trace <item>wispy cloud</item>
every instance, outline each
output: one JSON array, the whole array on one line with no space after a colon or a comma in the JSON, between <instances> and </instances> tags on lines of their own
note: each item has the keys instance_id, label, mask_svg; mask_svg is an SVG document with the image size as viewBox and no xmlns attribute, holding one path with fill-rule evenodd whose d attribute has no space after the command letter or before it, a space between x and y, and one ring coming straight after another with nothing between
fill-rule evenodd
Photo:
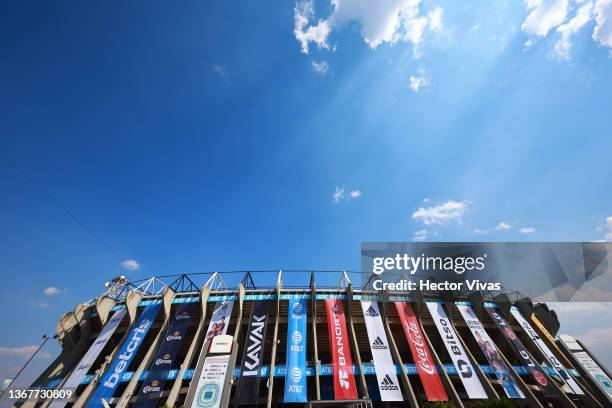
<instances>
[{"instance_id":1,"label":"wispy cloud","mask_svg":"<svg viewBox=\"0 0 612 408\"><path fill-rule=\"evenodd\" d=\"M226 67L220 64L213 64L212 67L213 72L214 72L222 78L225 82L229 84L230 82L230 75Z\"/></svg>"},{"instance_id":2,"label":"wispy cloud","mask_svg":"<svg viewBox=\"0 0 612 408\"><path fill-rule=\"evenodd\" d=\"M440 205L424 208L426 207L421 207L412 214L412 219L418 222L421 222L426 225L443 225L452 222L456 222L461 223L463 216L468 209L469 201L459 201L449 200L449 201Z\"/></svg>"},{"instance_id":3,"label":"wispy cloud","mask_svg":"<svg viewBox=\"0 0 612 408\"><path fill-rule=\"evenodd\" d=\"M28 358L35 352L38 346L34 345L18 347L12 347L0 346L0 355L7 356L14 356ZM37 355L43 358L50 358L51 356L47 351L41 350Z\"/></svg>"},{"instance_id":4,"label":"wispy cloud","mask_svg":"<svg viewBox=\"0 0 612 408\"><path fill-rule=\"evenodd\" d=\"M424 72L419 72L418 76L412 75L410 77L410 85L409 85L413 92L418 93L429 86L430 80L424 74Z\"/></svg>"},{"instance_id":5,"label":"wispy cloud","mask_svg":"<svg viewBox=\"0 0 612 408\"><path fill-rule=\"evenodd\" d=\"M612 241L612 216L610 216L606 218L606 223L604 227L602 229L604 228L607 229L607 232L604 237L604 240L611 241Z\"/></svg>"},{"instance_id":6,"label":"wispy cloud","mask_svg":"<svg viewBox=\"0 0 612 408\"><path fill-rule=\"evenodd\" d=\"M424 241L428 238L429 234L429 231L425 229L417 231L416 231L413 236L413 240L419 242Z\"/></svg>"},{"instance_id":7,"label":"wispy cloud","mask_svg":"<svg viewBox=\"0 0 612 408\"><path fill-rule=\"evenodd\" d=\"M319 75L324 76L329 72L329 66L328 62L323 60L323 61L318 62L314 60L312 62L312 71Z\"/></svg>"},{"instance_id":8,"label":"wispy cloud","mask_svg":"<svg viewBox=\"0 0 612 408\"><path fill-rule=\"evenodd\" d=\"M362 196L362 192L358 189L352 190L347 194L344 186L340 187L337 186L335 190L332 194L332 200L334 203L338 203L342 201L349 201L358 199Z\"/></svg>"},{"instance_id":9,"label":"wispy cloud","mask_svg":"<svg viewBox=\"0 0 612 408\"><path fill-rule=\"evenodd\" d=\"M518 232L523 235L528 235L533 234L537 232L535 228L531 227L523 227L519 229Z\"/></svg>"},{"instance_id":10,"label":"wispy cloud","mask_svg":"<svg viewBox=\"0 0 612 408\"><path fill-rule=\"evenodd\" d=\"M362 196L362 194L360 190L354 190L350 192L350 196L352 199L356 199Z\"/></svg>"},{"instance_id":11,"label":"wispy cloud","mask_svg":"<svg viewBox=\"0 0 612 408\"><path fill-rule=\"evenodd\" d=\"M61 293L63 292L59 289L53 286L46 288L43 291L44 294L48 296L56 295Z\"/></svg>"},{"instance_id":12,"label":"wispy cloud","mask_svg":"<svg viewBox=\"0 0 612 408\"><path fill-rule=\"evenodd\" d=\"M501 230L505 230L510 229L512 228L510 224L506 222L502 221L497 224L498 225L494 228L496 231Z\"/></svg>"},{"instance_id":13,"label":"wispy cloud","mask_svg":"<svg viewBox=\"0 0 612 408\"><path fill-rule=\"evenodd\" d=\"M129 270L133 271L137 271L140 269L141 265L136 260L132 259L127 259L120 263L123 268Z\"/></svg>"}]
</instances>

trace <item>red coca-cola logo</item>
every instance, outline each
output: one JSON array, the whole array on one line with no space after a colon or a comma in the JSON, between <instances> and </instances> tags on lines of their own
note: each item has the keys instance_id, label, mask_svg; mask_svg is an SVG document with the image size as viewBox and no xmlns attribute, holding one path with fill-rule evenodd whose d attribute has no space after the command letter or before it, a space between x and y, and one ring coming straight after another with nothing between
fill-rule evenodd
<instances>
[{"instance_id":1,"label":"red coca-cola logo","mask_svg":"<svg viewBox=\"0 0 612 408\"><path fill-rule=\"evenodd\" d=\"M545 386L548 384L546 379L543 373L539 372L541 371L534 370L533 372L533 376L538 383L543 386Z\"/></svg>"},{"instance_id":2,"label":"red coca-cola logo","mask_svg":"<svg viewBox=\"0 0 612 408\"><path fill-rule=\"evenodd\" d=\"M430 362L431 360L428 353L425 348L426 346L418 325L414 322L409 322L407 326L409 333L409 338L413 344L414 344L417 356L417 363L426 373L430 374L434 374L434 366Z\"/></svg>"}]
</instances>

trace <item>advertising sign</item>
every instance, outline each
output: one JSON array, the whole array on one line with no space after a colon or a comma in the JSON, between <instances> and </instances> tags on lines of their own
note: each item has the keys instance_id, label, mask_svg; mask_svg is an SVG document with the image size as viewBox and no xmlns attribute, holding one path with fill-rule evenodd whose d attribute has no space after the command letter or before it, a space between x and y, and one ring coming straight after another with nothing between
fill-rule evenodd
<instances>
[{"instance_id":1,"label":"advertising sign","mask_svg":"<svg viewBox=\"0 0 612 408\"><path fill-rule=\"evenodd\" d=\"M506 395L510 398L525 398L524 394L519 388L516 382L511 375L508 367L496 347L494 343L482 325L482 324L470 306L457 303L457 307L471 332L494 372L495 377L501 382Z\"/></svg>"},{"instance_id":2,"label":"advertising sign","mask_svg":"<svg viewBox=\"0 0 612 408\"><path fill-rule=\"evenodd\" d=\"M429 311L447 350L451 358L463 385L470 399L487 399L487 394L483 387L473 366L469 360L459 339L441 304L440 303L428 302L426 304Z\"/></svg>"},{"instance_id":3,"label":"advertising sign","mask_svg":"<svg viewBox=\"0 0 612 408\"><path fill-rule=\"evenodd\" d=\"M562 364L539 336L537 333L516 307L512 306L511 312L519 324L534 343L539 350L540 350L548 362L554 369L565 384L567 384L573 393L583 395L584 393L576 382Z\"/></svg>"},{"instance_id":4,"label":"advertising sign","mask_svg":"<svg viewBox=\"0 0 612 408\"><path fill-rule=\"evenodd\" d=\"M116 389L119 385L122 375L126 372L147 334L161 308L161 302L150 304L145 307L113 361L106 372L101 378L97 388L87 405L88 408L102 408L104 404L108 405L108 400L113 397Z\"/></svg>"},{"instance_id":5,"label":"advertising sign","mask_svg":"<svg viewBox=\"0 0 612 408\"><path fill-rule=\"evenodd\" d=\"M191 408L219 408L220 406L230 356L230 354L216 356L210 356L205 358L202 373L200 379L200 385L196 392Z\"/></svg>"},{"instance_id":6,"label":"advertising sign","mask_svg":"<svg viewBox=\"0 0 612 408\"><path fill-rule=\"evenodd\" d=\"M264 342L268 317L269 301L265 300L257 300L252 303L252 310L250 323L246 338L246 343L244 348L240 379L238 384L237 397L238 403L247 404L253 404L257 403L259 393L260 375L260 370L262 366L262 359L264 348Z\"/></svg>"},{"instance_id":7,"label":"advertising sign","mask_svg":"<svg viewBox=\"0 0 612 408\"><path fill-rule=\"evenodd\" d=\"M284 402L289 403L302 403L307 402L306 360L307 330L306 299L291 298L289 301L288 319L287 348L286 375L284 395Z\"/></svg>"},{"instance_id":8,"label":"advertising sign","mask_svg":"<svg viewBox=\"0 0 612 408\"><path fill-rule=\"evenodd\" d=\"M133 407L136 408L155 407L160 397L167 379L169 371L174 368L174 364L182 342L187 331L190 320L199 305L194 303L182 303L173 317L170 322L162 342L148 371L146 379L137 395L137 399Z\"/></svg>"},{"instance_id":9,"label":"advertising sign","mask_svg":"<svg viewBox=\"0 0 612 408\"><path fill-rule=\"evenodd\" d=\"M354 400L358 398L349 341L342 300L338 299L325 299L327 315L328 327L333 362L334 376L334 395L336 400Z\"/></svg>"},{"instance_id":10,"label":"advertising sign","mask_svg":"<svg viewBox=\"0 0 612 408\"><path fill-rule=\"evenodd\" d=\"M377 301L370 301L362 300L361 305L375 368L378 386L382 401L403 401L403 397L400 389L395 366L390 352L388 340Z\"/></svg>"},{"instance_id":11,"label":"advertising sign","mask_svg":"<svg viewBox=\"0 0 612 408\"><path fill-rule=\"evenodd\" d=\"M438 373L425 338L422 332L418 321L411 304L406 302L394 302L414 360L428 401L447 401L448 397Z\"/></svg>"},{"instance_id":12,"label":"advertising sign","mask_svg":"<svg viewBox=\"0 0 612 408\"><path fill-rule=\"evenodd\" d=\"M102 351L125 316L126 309L115 312L107 322L102 330L74 370L70 375L62 387L62 390L71 390L74 392L81 383ZM63 408L68 402L68 400L58 400L50 404L50 408Z\"/></svg>"},{"instance_id":13,"label":"advertising sign","mask_svg":"<svg viewBox=\"0 0 612 408\"><path fill-rule=\"evenodd\" d=\"M524 345L516 335L512 329L494 307L485 307L498 329L501 331L510 347L529 372L531 376L541 388L542 392L545 397L553 397L559 395L544 372L534 360L528 352Z\"/></svg>"},{"instance_id":14,"label":"advertising sign","mask_svg":"<svg viewBox=\"0 0 612 408\"><path fill-rule=\"evenodd\" d=\"M207 332L206 331L205 341L209 340L218 335L223 335L227 334L228 326L232 311L233 307L234 301L230 300L224 300L226 301L219 302L215 304L215 308L209 324Z\"/></svg>"}]
</instances>

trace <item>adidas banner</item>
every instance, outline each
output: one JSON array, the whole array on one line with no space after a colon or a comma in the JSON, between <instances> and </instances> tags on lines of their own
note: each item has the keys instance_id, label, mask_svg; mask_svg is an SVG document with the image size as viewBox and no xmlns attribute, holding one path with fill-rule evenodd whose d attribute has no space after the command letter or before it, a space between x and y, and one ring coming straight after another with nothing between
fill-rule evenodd
<instances>
[{"instance_id":1,"label":"adidas banner","mask_svg":"<svg viewBox=\"0 0 612 408\"><path fill-rule=\"evenodd\" d=\"M439 333L450 356L456 369L462 383L470 399L487 399L487 394L483 387L473 366L469 360L455 330L454 329L443 308L443 305L439 303L429 302L426 304Z\"/></svg>"},{"instance_id":2,"label":"adidas banner","mask_svg":"<svg viewBox=\"0 0 612 408\"><path fill-rule=\"evenodd\" d=\"M471 307L463 304L457 304L456 306L458 309L484 355L489 363L491 368L494 372L495 377L500 381L506 394L510 398L525 398L525 396L510 373L509 369L495 345Z\"/></svg>"},{"instance_id":3,"label":"adidas banner","mask_svg":"<svg viewBox=\"0 0 612 408\"><path fill-rule=\"evenodd\" d=\"M325 300L331 351L332 351L333 367L334 395L336 400L354 400L358 399L357 389L354 374L353 365L343 305L342 300L333 298Z\"/></svg>"},{"instance_id":4,"label":"adidas banner","mask_svg":"<svg viewBox=\"0 0 612 408\"><path fill-rule=\"evenodd\" d=\"M536 346L542 353L548 362L556 371L561 379L570 388L572 392L581 395L585 394L583 392L577 383L540 337L537 333L516 307L512 306L511 308L511 312L519 324L534 343Z\"/></svg>"},{"instance_id":5,"label":"adidas banner","mask_svg":"<svg viewBox=\"0 0 612 408\"><path fill-rule=\"evenodd\" d=\"M88 408L101 408L108 405L108 400L112 398L116 389L119 385L122 375L127 371L138 350L143 342L148 332L161 308L161 302L155 302L144 307L144 309L112 362L106 372L100 380L97 388L87 405Z\"/></svg>"},{"instance_id":6,"label":"adidas banner","mask_svg":"<svg viewBox=\"0 0 612 408\"><path fill-rule=\"evenodd\" d=\"M291 298L289 301L289 308L288 312L289 316L287 340L287 359L286 363L287 373L285 383L284 398L284 402L289 403L300 403L307 402L306 361L307 324L306 303L306 299Z\"/></svg>"},{"instance_id":7,"label":"adidas banner","mask_svg":"<svg viewBox=\"0 0 612 408\"><path fill-rule=\"evenodd\" d=\"M556 390L544 372L530 355L523 344L511 328L494 307L485 307L498 329L503 333L504 337L509 345L523 365L525 365L531 376L541 388L544 396L547 397L554 397L558 395Z\"/></svg>"},{"instance_id":8,"label":"adidas banner","mask_svg":"<svg viewBox=\"0 0 612 408\"><path fill-rule=\"evenodd\" d=\"M184 303L179 306L177 311L170 321L162 343L157 352L151 366L139 392L133 408L138 408L153 407L157 406L158 401L164 388L169 371L174 368L176 358L192 317L199 305L195 303Z\"/></svg>"},{"instance_id":9,"label":"adidas banner","mask_svg":"<svg viewBox=\"0 0 612 408\"><path fill-rule=\"evenodd\" d=\"M107 322L95 341L91 346L83 357L79 362L76 368L67 379L63 385L61 390L70 390L74 393L83 380L119 325L123 320L126 314L126 309L115 312ZM70 400L59 400L50 404L50 408L63 408Z\"/></svg>"},{"instance_id":10,"label":"adidas banner","mask_svg":"<svg viewBox=\"0 0 612 408\"><path fill-rule=\"evenodd\" d=\"M364 301L361 304L362 309L376 373L377 380L381 398L382 401L403 401L395 366L390 351L387 337L377 301Z\"/></svg>"},{"instance_id":11,"label":"adidas banner","mask_svg":"<svg viewBox=\"0 0 612 408\"><path fill-rule=\"evenodd\" d=\"M447 401L448 397L438 373L429 348L411 304L406 302L395 302L396 308L415 363L428 401Z\"/></svg>"},{"instance_id":12,"label":"adidas banner","mask_svg":"<svg viewBox=\"0 0 612 408\"><path fill-rule=\"evenodd\" d=\"M236 399L239 404L253 404L257 403L259 394L260 373L264 348L264 342L266 331L269 312L269 306L270 302L266 300L257 300L252 303L252 310L250 322L246 337L240 374Z\"/></svg>"}]
</instances>

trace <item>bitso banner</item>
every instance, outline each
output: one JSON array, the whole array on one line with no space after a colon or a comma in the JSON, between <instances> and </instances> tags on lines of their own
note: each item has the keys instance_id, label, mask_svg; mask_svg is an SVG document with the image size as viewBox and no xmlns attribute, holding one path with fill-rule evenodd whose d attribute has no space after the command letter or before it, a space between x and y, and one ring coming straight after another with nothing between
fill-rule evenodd
<instances>
[{"instance_id":1,"label":"bitso banner","mask_svg":"<svg viewBox=\"0 0 612 408\"><path fill-rule=\"evenodd\" d=\"M470 399L487 399L487 394L483 387L473 366L469 360L462 345L459 340L457 335L441 304L440 303L428 302L426 304L440 335L458 373L462 383Z\"/></svg>"},{"instance_id":2,"label":"bitso banner","mask_svg":"<svg viewBox=\"0 0 612 408\"><path fill-rule=\"evenodd\" d=\"M438 373L425 338L422 332L418 321L411 304L406 302L394 302L414 360L428 401L447 401L448 397Z\"/></svg>"},{"instance_id":3,"label":"bitso banner","mask_svg":"<svg viewBox=\"0 0 612 408\"><path fill-rule=\"evenodd\" d=\"M553 397L559 395L544 372L534 360L529 353L523 344L511 328L494 307L485 307L498 329L502 332L510 347L519 359L527 368L531 376L541 388L544 396L547 397Z\"/></svg>"},{"instance_id":4,"label":"bitso banner","mask_svg":"<svg viewBox=\"0 0 612 408\"><path fill-rule=\"evenodd\" d=\"M291 298L289 301L287 342L286 363L287 373L285 381L284 402L289 403L302 403L307 402L306 360L307 329L306 299L301 299Z\"/></svg>"},{"instance_id":5,"label":"bitso banner","mask_svg":"<svg viewBox=\"0 0 612 408\"><path fill-rule=\"evenodd\" d=\"M76 368L70 375L62 387L62 390L70 390L74 393L106 345L117 328L123 320L126 314L126 309L117 311L113 314L86 353L79 362ZM68 402L68 400L59 400L50 404L50 408L63 408Z\"/></svg>"},{"instance_id":6,"label":"bitso banner","mask_svg":"<svg viewBox=\"0 0 612 408\"><path fill-rule=\"evenodd\" d=\"M361 305L373 359L380 395L382 401L403 401L403 397L400 389L395 366L390 352L388 340L384 327L377 301L370 301L362 300Z\"/></svg>"},{"instance_id":7,"label":"bitso banner","mask_svg":"<svg viewBox=\"0 0 612 408\"><path fill-rule=\"evenodd\" d=\"M495 377L501 382L506 395L510 398L525 398L525 396L518 386L516 382L511 375L508 367L504 361L493 341L485 330L480 321L470 306L461 304L456 305L471 332L494 372Z\"/></svg>"},{"instance_id":8,"label":"bitso banner","mask_svg":"<svg viewBox=\"0 0 612 408\"><path fill-rule=\"evenodd\" d=\"M113 361L106 372L100 380L95 392L89 401L87 407L92 408L101 408L108 404L108 400L112 398L120 382L122 376L128 369L138 350L141 345L161 308L161 301L145 306L145 307Z\"/></svg>"},{"instance_id":9,"label":"bitso banner","mask_svg":"<svg viewBox=\"0 0 612 408\"><path fill-rule=\"evenodd\" d=\"M512 306L511 308L511 312L519 324L534 343L536 346L542 353L548 362L557 372L562 379L564 383L568 385L572 392L580 395L584 394L579 386L562 364L539 336L528 321L524 317L516 307Z\"/></svg>"},{"instance_id":10,"label":"bitso banner","mask_svg":"<svg viewBox=\"0 0 612 408\"><path fill-rule=\"evenodd\" d=\"M167 379L169 371L174 368L174 364L182 342L187 331L190 320L199 305L195 303L184 303L179 306L177 311L171 319L162 342L148 371L146 379L137 395L137 399L133 407L135 408L156 407Z\"/></svg>"},{"instance_id":11,"label":"bitso banner","mask_svg":"<svg viewBox=\"0 0 612 408\"><path fill-rule=\"evenodd\" d=\"M351 352L342 300L333 298L325 300L327 314L328 328L333 361L334 395L336 400L356 400L358 397L353 367Z\"/></svg>"},{"instance_id":12,"label":"bitso banner","mask_svg":"<svg viewBox=\"0 0 612 408\"><path fill-rule=\"evenodd\" d=\"M259 376L262 365L262 360L264 348L264 342L268 317L269 301L265 300L257 300L252 303L252 310L250 323L246 338L241 369L240 379L238 384L237 397L237 402L241 404L254 404L258 402L260 378Z\"/></svg>"}]
</instances>

